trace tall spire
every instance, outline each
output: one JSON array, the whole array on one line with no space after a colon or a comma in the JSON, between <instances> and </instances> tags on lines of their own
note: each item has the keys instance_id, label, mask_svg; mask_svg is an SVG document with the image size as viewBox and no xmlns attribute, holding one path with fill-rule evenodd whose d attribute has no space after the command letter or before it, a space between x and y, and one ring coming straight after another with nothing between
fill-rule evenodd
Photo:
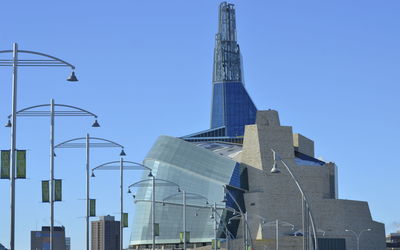
<instances>
[{"instance_id":1,"label":"tall spire","mask_svg":"<svg viewBox=\"0 0 400 250\"><path fill-rule=\"evenodd\" d=\"M237 43L236 30L236 25L235 10L234 5L226 2L222 2L219 7L219 19L218 32L216 35L216 40L214 54L214 62L213 79L213 83L234 81L235 82L242 82L241 56L239 46Z\"/></svg>"}]
</instances>

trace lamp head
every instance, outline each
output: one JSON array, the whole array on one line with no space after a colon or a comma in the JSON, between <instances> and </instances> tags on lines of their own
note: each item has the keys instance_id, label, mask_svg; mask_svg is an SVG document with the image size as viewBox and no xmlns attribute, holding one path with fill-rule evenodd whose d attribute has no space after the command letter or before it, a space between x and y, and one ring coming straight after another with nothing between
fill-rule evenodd
<instances>
[{"instance_id":1,"label":"lamp head","mask_svg":"<svg viewBox=\"0 0 400 250\"><path fill-rule=\"evenodd\" d=\"M181 192L181 190L179 186L177 190L179 192Z\"/></svg>"},{"instance_id":2,"label":"lamp head","mask_svg":"<svg viewBox=\"0 0 400 250\"><path fill-rule=\"evenodd\" d=\"M276 174L276 173L280 173L280 171L277 166L277 163L274 159L274 163L273 166L271 170L271 173Z\"/></svg>"},{"instance_id":3,"label":"lamp head","mask_svg":"<svg viewBox=\"0 0 400 250\"><path fill-rule=\"evenodd\" d=\"M150 171L148 175L148 177L154 177L151 171Z\"/></svg>"},{"instance_id":4,"label":"lamp head","mask_svg":"<svg viewBox=\"0 0 400 250\"><path fill-rule=\"evenodd\" d=\"M120 156L126 156L126 152L125 154L124 149L122 149L120 153Z\"/></svg>"},{"instance_id":5,"label":"lamp head","mask_svg":"<svg viewBox=\"0 0 400 250\"><path fill-rule=\"evenodd\" d=\"M129 188L128 191L129 195L131 192L131 190Z\"/></svg>"},{"instance_id":6,"label":"lamp head","mask_svg":"<svg viewBox=\"0 0 400 250\"><path fill-rule=\"evenodd\" d=\"M197 211L195 214L196 218L198 215Z\"/></svg>"},{"instance_id":7,"label":"lamp head","mask_svg":"<svg viewBox=\"0 0 400 250\"><path fill-rule=\"evenodd\" d=\"M6 122L5 127L12 127L12 125L10 119L9 119L7 123Z\"/></svg>"},{"instance_id":8,"label":"lamp head","mask_svg":"<svg viewBox=\"0 0 400 250\"><path fill-rule=\"evenodd\" d=\"M367 231L372 231L372 229L367 229Z\"/></svg>"},{"instance_id":9,"label":"lamp head","mask_svg":"<svg viewBox=\"0 0 400 250\"><path fill-rule=\"evenodd\" d=\"M137 196L133 194L132 196L135 200L136 197Z\"/></svg>"},{"instance_id":10,"label":"lamp head","mask_svg":"<svg viewBox=\"0 0 400 250\"><path fill-rule=\"evenodd\" d=\"M92 125L92 127L96 127L94 128L100 127L100 125L97 120L97 118Z\"/></svg>"},{"instance_id":11,"label":"lamp head","mask_svg":"<svg viewBox=\"0 0 400 250\"><path fill-rule=\"evenodd\" d=\"M95 175L93 171L92 172L91 177L95 177Z\"/></svg>"},{"instance_id":12,"label":"lamp head","mask_svg":"<svg viewBox=\"0 0 400 250\"><path fill-rule=\"evenodd\" d=\"M77 82L78 80L76 76L74 71L73 70L71 74L67 79L67 81L72 82Z\"/></svg>"}]
</instances>

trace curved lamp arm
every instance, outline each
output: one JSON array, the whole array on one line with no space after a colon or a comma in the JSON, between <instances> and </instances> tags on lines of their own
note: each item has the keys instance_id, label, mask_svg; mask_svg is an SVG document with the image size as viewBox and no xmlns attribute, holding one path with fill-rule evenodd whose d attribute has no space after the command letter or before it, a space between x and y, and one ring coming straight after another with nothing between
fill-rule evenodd
<instances>
[{"instance_id":1,"label":"curved lamp arm","mask_svg":"<svg viewBox=\"0 0 400 250\"><path fill-rule=\"evenodd\" d=\"M135 187L137 187L139 184L147 182L153 181L152 179L147 179L149 180L142 180L132 184L128 186L128 188ZM154 178L154 181L157 181L157 180L162 181L166 183L171 184L171 186L175 186L179 188L181 187L177 184L173 182L166 180L162 179L158 179Z\"/></svg>"},{"instance_id":2,"label":"curved lamp arm","mask_svg":"<svg viewBox=\"0 0 400 250\"><path fill-rule=\"evenodd\" d=\"M69 67L73 70L75 70L75 66L59 58L46 54L39 52L32 51L26 50L17 50L18 53L23 53L39 55L45 57L49 58L62 63ZM2 50L0 53L13 53L13 50Z\"/></svg>"},{"instance_id":3,"label":"curved lamp arm","mask_svg":"<svg viewBox=\"0 0 400 250\"><path fill-rule=\"evenodd\" d=\"M134 162L130 161L127 161L123 160L123 163L129 163L134 164L139 167L143 169L148 169L146 170L152 171L152 169L146 166L139 163ZM116 164L116 163L120 163L120 161L111 161L113 162L108 162L100 165L92 169L92 172L98 169L103 167L107 167L107 165ZM116 166L116 168L118 167L120 166Z\"/></svg>"},{"instance_id":4,"label":"curved lamp arm","mask_svg":"<svg viewBox=\"0 0 400 250\"><path fill-rule=\"evenodd\" d=\"M69 105L61 104L54 104L54 106L66 107L80 111L88 115L88 116L92 116L96 118L98 118L99 117L95 114L91 112L81 108ZM40 104L42 105L37 105L28 107L17 111L17 116L25 111L26 111L41 107L52 106L49 104ZM12 116L13 115L9 115L8 118L10 119Z\"/></svg>"},{"instance_id":5,"label":"curved lamp arm","mask_svg":"<svg viewBox=\"0 0 400 250\"><path fill-rule=\"evenodd\" d=\"M124 149L124 146L113 141L101 138L95 137L89 137L90 140L95 140L104 141L109 143L117 147L122 147L120 148ZM87 138L83 137L78 137L80 138L76 138L65 141L58 144L54 147L57 148L62 147L64 145L70 142L81 140L85 140Z\"/></svg>"},{"instance_id":6,"label":"curved lamp arm","mask_svg":"<svg viewBox=\"0 0 400 250\"><path fill-rule=\"evenodd\" d=\"M314 238L315 249L317 250L318 248L318 244L315 227L314 218L310 208L308 199L301 186L297 179L286 163L284 162L282 158L278 157L280 161L284 166L289 173L292 179L295 183L299 190L308 208L309 216L311 221ZM275 163L276 161L276 153L272 148L271 150L273 154L274 162ZM274 163L274 168L276 167ZM278 172L274 172L272 173L276 173Z\"/></svg>"}]
</instances>

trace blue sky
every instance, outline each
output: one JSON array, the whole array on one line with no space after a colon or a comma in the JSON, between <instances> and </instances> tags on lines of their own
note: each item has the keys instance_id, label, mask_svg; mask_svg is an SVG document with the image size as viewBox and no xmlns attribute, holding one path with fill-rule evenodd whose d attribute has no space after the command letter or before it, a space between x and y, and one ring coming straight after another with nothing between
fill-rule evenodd
<instances>
[{"instance_id":1,"label":"blue sky","mask_svg":"<svg viewBox=\"0 0 400 250\"><path fill-rule=\"evenodd\" d=\"M260 0L244 1L231 1L236 4L238 37L241 48L247 89L259 109L275 109L279 111L282 124L292 126L294 130L314 140L316 144L316 155L339 165L339 198L368 201L374 219L386 223L387 233L399 229L398 181L400 176L398 159L400 88L400 34L400 2L396 0L341 0L333 1L293 0L271 1ZM19 72L18 108L47 103L53 98L59 103L68 104L84 108L98 114L102 128L92 129L90 118L61 118L56 121L56 143L88 134L118 141L126 147L127 160L141 161L157 137L162 134L179 136L209 128L214 37L217 30L217 10L219 1L165 0L141 1L1 1L0 6L0 50L11 49L13 42L18 42L21 49L40 51L62 58L76 65L79 82L71 84L64 81L70 72L65 68L21 68ZM28 179L17 182L17 249L29 249L30 239L29 231L49 222L49 205L40 203L40 181L49 176L49 118L20 118L18 125L18 148L28 150ZM57 152L56 177L64 179L64 201L55 205L57 222L66 226L67 233L72 239L72 249L79 250L84 243L84 150L64 149ZM103 172L93 181L91 196L98 199L98 214L118 215L118 173L111 174ZM7 246L9 241L9 181L0 180L0 242ZM11 109L11 68L0 67L0 117L4 122ZM92 166L118 159L118 149L93 149ZM9 129L0 127L0 149L9 149ZM127 194L125 211L133 212L135 206ZM140 178L138 172L127 175L126 182L133 183ZM129 229L125 229L125 246L129 239Z\"/></svg>"}]
</instances>

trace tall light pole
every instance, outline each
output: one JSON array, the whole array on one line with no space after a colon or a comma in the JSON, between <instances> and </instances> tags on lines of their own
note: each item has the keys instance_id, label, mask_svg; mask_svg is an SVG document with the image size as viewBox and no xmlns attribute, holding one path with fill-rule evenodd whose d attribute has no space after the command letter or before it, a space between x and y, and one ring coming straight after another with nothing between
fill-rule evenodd
<instances>
[{"instance_id":1,"label":"tall light pole","mask_svg":"<svg viewBox=\"0 0 400 250\"><path fill-rule=\"evenodd\" d=\"M50 116L50 184L49 188L50 198L50 250L54 250L54 203L55 199L54 182L54 159L55 155L54 150L55 128L55 116L90 116L96 119L92 126L93 127L99 127L97 120L97 115L81 108L69 105L61 104L55 104L54 99L51 99L50 104L44 104L32 106L23 109L16 112L16 116L35 117ZM50 111L42 110L40 109L44 107L50 107ZM12 125L10 119L6 126L11 127ZM56 107L64 109L55 111ZM9 119L13 116L11 115L7 118Z\"/></svg>"},{"instance_id":2,"label":"tall light pole","mask_svg":"<svg viewBox=\"0 0 400 250\"><path fill-rule=\"evenodd\" d=\"M187 246L186 241L187 241L186 232L186 216L187 200L196 199L203 199L207 202L205 203L208 204L208 201L206 197L202 195L194 193L186 192L186 191L179 188L182 194L182 199L183 213L183 240L184 242L183 247L184 245L184 250L186 250ZM180 196L181 194L173 194L163 199L163 202L167 201L177 196Z\"/></svg>"},{"instance_id":3,"label":"tall light pole","mask_svg":"<svg viewBox=\"0 0 400 250\"><path fill-rule=\"evenodd\" d=\"M128 189L135 187L143 187L148 185L150 181L151 181L152 191L152 250L155 250L155 206L156 202L155 198L156 190L155 190L157 185L168 186L172 186L177 187L179 192L180 189L179 185L174 182L162 179L156 179L156 177L150 172L148 176L152 178L151 180L146 180L142 180L134 183L128 186Z\"/></svg>"},{"instance_id":4,"label":"tall light pole","mask_svg":"<svg viewBox=\"0 0 400 250\"><path fill-rule=\"evenodd\" d=\"M298 180L283 159L279 157L273 149L271 149L273 155L273 159L274 161L273 166L270 172L274 174L277 174L281 172L278 168L277 161L277 157L279 160L289 173L292 179L295 183L301 194L302 198L302 202L305 203L308 213L308 218L310 219L313 232L314 240L314 250L318 250L318 243L315 224L314 219L308 199L301 186ZM305 233L303 230L303 237L305 237ZM303 216L304 218L304 213ZM303 243L304 245L304 240Z\"/></svg>"},{"instance_id":5,"label":"tall light pole","mask_svg":"<svg viewBox=\"0 0 400 250\"><path fill-rule=\"evenodd\" d=\"M291 226L293 232L294 228L294 225L290 223L282 221L279 221L277 218L275 221L267 222L262 221L262 227L264 226L268 226L273 225L275 226L276 242L276 250L279 250L279 224L283 225L284 226Z\"/></svg>"},{"instance_id":6,"label":"tall light pole","mask_svg":"<svg viewBox=\"0 0 400 250\"><path fill-rule=\"evenodd\" d=\"M95 176L94 172L98 170L120 170L120 250L124 249L123 248L123 231L124 227L123 222L123 206L124 202L123 195L123 183L124 170L149 170L151 173L151 169L139 163L123 160L125 159L121 156L119 161L114 161L105 163L98 166L92 169L92 173L91 177L95 177ZM119 162L119 165L115 165L118 164Z\"/></svg>"},{"instance_id":7,"label":"tall light pole","mask_svg":"<svg viewBox=\"0 0 400 250\"><path fill-rule=\"evenodd\" d=\"M372 231L372 229L368 228L370 229L365 229L359 232L358 234L354 231L349 229L345 229L346 232L350 232L354 234L356 238L357 242L357 250L360 250L360 238L363 232Z\"/></svg>"},{"instance_id":8,"label":"tall light pole","mask_svg":"<svg viewBox=\"0 0 400 250\"><path fill-rule=\"evenodd\" d=\"M251 235L247 219L247 212L243 212L243 211L234 196L233 196L225 185L223 185L224 191L228 196L232 199L239 210L242 220L243 218L244 242L244 249L247 249L248 243L248 234L249 232L251 246L253 246Z\"/></svg>"},{"instance_id":9,"label":"tall light pole","mask_svg":"<svg viewBox=\"0 0 400 250\"><path fill-rule=\"evenodd\" d=\"M89 234L90 228L89 230L90 207L90 197L89 199L90 191L90 147L99 147L103 148L108 147L114 148L116 147L121 148L120 156L124 156L126 155L124 151L124 146L115 142L104 138L92 137L87 134L86 137L74 138L57 144L54 148L85 148L86 154L86 250L89 250L90 240Z\"/></svg>"},{"instance_id":10,"label":"tall light pole","mask_svg":"<svg viewBox=\"0 0 400 250\"><path fill-rule=\"evenodd\" d=\"M0 51L0 54L12 53L12 59L0 59L0 66L10 66L13 68L12 81L12 112L11 110L12 121L10 159L11 178L10 193L10 249L15 250L15 189L16 153L17 121L16 117L17 109L17 85L18 67L22 66L45 67L57 66L62 67L69 67L75 71L75 66L63 60L43 53L25 50L18 50L18 43L13 43L13 50L4 50ZM32 54L46 58L46 60L40 59L19 59L19 54ZM66 81L78 81L73 70L71 76Z\"/></svg>"}]
</instances>

